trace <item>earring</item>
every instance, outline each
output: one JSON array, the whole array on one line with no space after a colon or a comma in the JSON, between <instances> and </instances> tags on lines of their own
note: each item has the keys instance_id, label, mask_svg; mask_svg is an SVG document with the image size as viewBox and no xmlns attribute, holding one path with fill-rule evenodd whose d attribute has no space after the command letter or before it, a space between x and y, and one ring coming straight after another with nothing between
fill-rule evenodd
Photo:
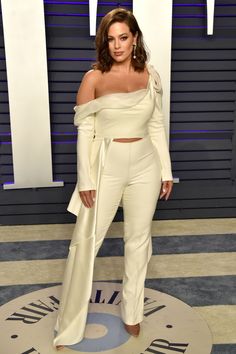
<instances>
[{"instance_id":1,"label":"earring","mask_svg":"<svg viewBox=\"0 0 236 354\"><path fill-rule=\"evenodd\" d=\"M133 47L133 59L136 59L136 44L134 44Z\"/></svg>"}]
</instances>

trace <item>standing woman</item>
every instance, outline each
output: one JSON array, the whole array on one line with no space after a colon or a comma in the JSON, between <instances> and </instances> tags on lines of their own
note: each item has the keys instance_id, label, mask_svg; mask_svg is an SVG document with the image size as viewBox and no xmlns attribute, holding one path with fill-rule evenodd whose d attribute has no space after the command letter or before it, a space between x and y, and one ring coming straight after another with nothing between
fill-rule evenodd
<instances>
[{"instance_id":1,"label":"standing woman","mask_svg":"<svg viewBox=\"0 0 236 354\"><path fill-rule=\"evenodd\" d=\"M147 267L152 252L151 237L151 225L159 195L167 200L171 192L173 184L171 165L162 112L162 91L160 77L153 67L147 63L147 55L144 47L142 33L135 18L131 12L121 8L117 8L106 15L101 21L96 37L97 63L84 76L77 95L77 104L74 108L75 112L74 123L78 128L77 154L78 158L78 182L67 209L78 217L73 234L66 266L56 327L57 334L53 343L59 349L77 343L83 339L92 287L94 260L119 206L122 202L124 213L124 268L121 313L125 328L130 335L138 336L140 329L140 323L143 319L144 295L144 284Z\"/></svg>"}]
</instances>

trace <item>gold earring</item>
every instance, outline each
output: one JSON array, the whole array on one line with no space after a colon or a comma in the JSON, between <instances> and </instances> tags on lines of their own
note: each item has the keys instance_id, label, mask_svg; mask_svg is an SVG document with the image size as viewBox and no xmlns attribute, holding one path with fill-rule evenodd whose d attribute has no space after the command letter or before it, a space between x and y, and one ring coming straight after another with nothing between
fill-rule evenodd
<instances>
[{"instance_id":1,"label":"gold earring","mask_svg":"<svg viewBox=\"0 0 236 354\"><path fill-rule=\"evenodd\" d=\"M136 44L133 44L133 59L136 59Z\"/></svg>"}]
</instances>

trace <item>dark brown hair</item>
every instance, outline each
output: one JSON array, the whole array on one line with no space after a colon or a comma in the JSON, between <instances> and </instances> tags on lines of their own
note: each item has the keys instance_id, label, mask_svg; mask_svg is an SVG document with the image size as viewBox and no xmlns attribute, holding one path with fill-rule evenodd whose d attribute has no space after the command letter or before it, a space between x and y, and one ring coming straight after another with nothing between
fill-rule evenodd
<instances>
[{"instance_id":1,"label":"dark brown hair","mask_svg":"<svg viewBox=\"0 0 236 354\"><path fill-rule=\"evenodd\" d=\"M131 59L131 63L135 71L143 71L147 60L147 53L144 47L143 36L138 24L132 12L122 8L116 8L105 15L102 19L97 31L95 42L97 54L97 62L92 65L93 69L98 69L102 71L102 72L106 72L110 70L112 65L114 61L109 52L108 39L108 32L111 25L116 22L123 22L127 24L131 32L134 36L137 32L136 51L136 59L134 59L132 55Z\"/></svg>"}]
</instances>

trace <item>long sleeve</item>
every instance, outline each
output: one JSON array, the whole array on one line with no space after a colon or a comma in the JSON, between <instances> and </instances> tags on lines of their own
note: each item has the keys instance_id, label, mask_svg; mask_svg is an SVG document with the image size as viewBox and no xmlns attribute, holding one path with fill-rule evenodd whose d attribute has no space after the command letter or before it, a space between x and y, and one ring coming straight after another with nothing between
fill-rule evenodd
<instances>
[{"instance_id":1,"label":"long sleeve","mask_svg":"<svg viewBox=\"0 0 236 354\"><path fill-rule=\"evenodd\" d=\"M95 184L92 180L91 175L90 157L92 140L94 135L94 114L89 115L82 119L78 119L78 115L75 114L74 124L78 126L77 147L77 165L78 187L79 191L92 190L96 189Z\"/></svg>"},{"instance_id":2,"label":"long sleeve","mask_svg":"<svg viewBox=\"0 0 236 354\"><path fill-rule=\"evenodd\" d=\"M164 123L164 116L162 110L162 91L160 78L156 71L152 71L152 75L154 79L155 101L155 107L151 118L148 123L148 130L153 144L157 152L160 159L162 171L161 170L162 181L174 180L173 179L171 168L171 163L169 151L166 134Z\"/></svg>"}]
</instances>

